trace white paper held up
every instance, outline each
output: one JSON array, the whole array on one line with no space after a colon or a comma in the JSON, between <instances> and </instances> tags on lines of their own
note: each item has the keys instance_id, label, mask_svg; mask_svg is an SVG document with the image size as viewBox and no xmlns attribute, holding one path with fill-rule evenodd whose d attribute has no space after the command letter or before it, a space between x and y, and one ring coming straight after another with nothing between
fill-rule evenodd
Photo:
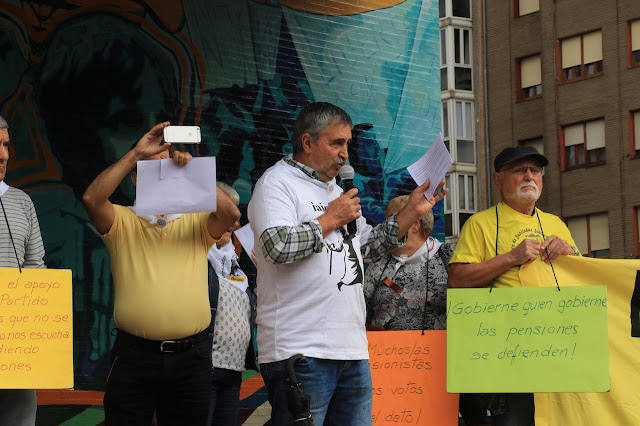
<instances>
[{"instance_id":1,"label":"white paper held up","mask_svg":"<svg viewBox=\"0 0 640 426\"><path fill-rule=\"evenodd\" d=\"M198 157L191 159L187 165L182 167L175 165L172 159L137 161L136 212L138 216L150 215L213 212L217 210L216 157Z\"/></svg>"},{"instance_id":2,"label":"white paper held up","mask_svg":"<svg viewBox=\"0 0 640 426\"><path fill-rule=\"evenodd\" d=\"M245 251L249 256L249 257L256 267L257 265L253 259L252 252L255 243L253 230L248 222L247 224L233 232L235 235L237 237Z\"/></svg>"},{"instance_id":3,"label":"white paper held up","mask_svg":"<svg viewBox=\"0 0 640 426\"><path fill-rule=\"evenodd\" d=\"M439 133L430 147L426 154L421 157L418 161L408 167L407 169L414 180L419 186L425 183L428 178L430 181L430 186L424 193L425 197L430 200L433 196L436 188L449 169L453 162L449 152L443 142L442 135L443 134Z\"/></svg>"}]
</instances>

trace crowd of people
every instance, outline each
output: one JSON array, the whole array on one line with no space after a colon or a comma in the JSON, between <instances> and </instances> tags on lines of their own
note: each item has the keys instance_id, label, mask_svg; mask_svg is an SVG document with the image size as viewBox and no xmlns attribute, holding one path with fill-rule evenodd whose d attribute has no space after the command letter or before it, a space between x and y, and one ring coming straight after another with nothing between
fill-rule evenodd
<instances>
[{"instance_id":1,"label":"crowd of people","mask_svg":"<svg viewBox=\"0 0 640 426\"><path fill-rule=\"evenodd\" d=\"M232 234L240 226L239 195L228 185L218 183L216 212L138 216L135 205L128 207L112 204L108 199L127 175L137 184L137 161L171 159L179 168L187 165L192 157L161 140L168 121L155 126L125 155L97 176L83 195L83 202L110 255L115 294L114 317L117 333L104 390L105 425L145 425L154 420L160 425L235 425L237 420L243 370L259 368L264 380L272 410L271 419L274 426L292 425L295 419L288 407L290 358L303 355L295 364L295 375L309 397L309 418L316 425L366 425L372 423L372 388L366 330L445 330L447 287L520 287L519 266L539 257L548 263L559 256L580 254L565 224L558 218L535 207L542 188L542 173L549 160L533 148L512 146L495 157L493 180L503 199L499 204L472 216L464 225L457 245L440 242L431 236L434 222L432 207L448 193L443 181L424 184L388 203L384 222L371 227L362 215L356 188L344 192L335 179L347 161L353 123L349 115L335 105L315 101L302 109L295 123L292 138L293 152L265 171L256 184L248 208L248 218L255 236L256 283L251 281L240 266ZM8 232L0 232L0 267L44 268L44 250L33 203L25 193L0 182L2 210L16 246L11 243ZM461 395L460 412L468 425L490 422L494 425L528 426L534 423L533 394ZM0 424L34 425L36 400L34 390L0 390ZM0 116L0 178L4 179L9 151L8 124ZM432 184L436 188L429 200L423 193Z\"/></svg>"}]
</instances>

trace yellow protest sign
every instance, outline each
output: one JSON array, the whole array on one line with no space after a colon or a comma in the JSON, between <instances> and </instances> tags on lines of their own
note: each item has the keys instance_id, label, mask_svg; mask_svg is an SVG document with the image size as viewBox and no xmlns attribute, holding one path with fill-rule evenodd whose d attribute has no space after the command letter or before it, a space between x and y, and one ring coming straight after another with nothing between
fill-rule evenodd
<instances>
[{"instance_id":1,"label":"yellow protest sign","mask_svg":"<svg viewBox=\"0 0 640 426\"><path fill-rule=\"evenodd\" d=\"M487 289L449 289L447 296L447 327L448 331L447 390L451 392L479 393L496 392L603 392L609 390L609 366L607 332L607 292L604 286L562 287L560 291L554 287L511 288Z\"/></svg>"},{"instance_id":2,"label":"yellow protest sign","mask_svg":"<svg viewBox=\"0 0 640 426\"><path fill-rule=\"evenodd\" d=\"M608 316L608 328L611 388L610 392L553 393L535 393L535 426L590 426L613 425L640 425L640 394L637 390L637 385L640 380L640 340L634 332L638 318L638 301L636 295L640 295L640 259L596 259L574 256L562 256L554 261L554 272L563 291L567 286L602 285L607 286ZM520 281L527 286L540 286L555 285L553 272L547 263L537 260L520 269Z\"/></svg>"},{"instance_id":3,"label":"yellow protest sign","mask_svg":"<svg viewBox=\"0 0 640 426\"><path fill-rule=\"evenodd\" d=\"M458 425L458 394L447 393L445 386L446 362L446 331L415 331L377 331L367 333L369 347L370 363L373 387L373 425L395 424L414 425L451 426Z\"/></svg>"},{"instance_id":4,"label":"yellow protest sign","mask_svg":"<svg viewBox=\"0 0 640 426\"><path fill-rule=\"evenodd\" d=\"M36 269L28 269L0 268L0 389L29 388L73 388L73 359L72 276L70 270Z\"/></svg>"}]
</instances>

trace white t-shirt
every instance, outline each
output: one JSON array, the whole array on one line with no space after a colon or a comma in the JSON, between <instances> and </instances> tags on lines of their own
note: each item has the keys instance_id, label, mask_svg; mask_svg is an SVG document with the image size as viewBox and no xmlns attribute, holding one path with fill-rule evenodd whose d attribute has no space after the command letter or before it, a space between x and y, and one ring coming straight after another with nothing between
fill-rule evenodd
<instances>
[{"instance_id":1,"label":"white t-shirt","mask_svg":"<svg viewBox=\"0 0 640 426\"><path fill-rule=\"evenodd\" d=\"M301 260L286 264L273 264L265 259L261 250L257 249L258 265L257 291L258 295L257 311L259 362L264 363L284 360L298 353L315 358L342 360L360 360L369 358L365 326L365 306L363 294L363 268L360 246L366 242L370 228L361 216L358 226L358 233L349 245L344 238L344 227L335 230L323 240L324 246L322 252L312 254ZM329 202L341 195L342 189L333 181L325 183L311 177L281 160L265 172L256 185L248 209L248 215L254 231L256 247L261 247L260 236L266 229L279 226L294 227L315 219L325 212Z\"/></svg>"}]
</instances>

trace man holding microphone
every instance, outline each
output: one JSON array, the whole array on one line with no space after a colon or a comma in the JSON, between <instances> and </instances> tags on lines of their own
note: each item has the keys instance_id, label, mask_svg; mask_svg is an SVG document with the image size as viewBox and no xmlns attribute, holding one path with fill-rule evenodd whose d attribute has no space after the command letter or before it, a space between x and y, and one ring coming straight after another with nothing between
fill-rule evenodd
<instances>
[{"instance_id":1,"label":"man holding microphone","mask_svg":"<svg viewBox=\"0 0 640 426\"><path fill-rule=\"evenodd\" d=\"M277 426L291 424L292 420L287 408L287 384L285 372L285 360L296 354L304 355L303 360L296 364L296 374L310 398L313 424L347 425L371 424L372 390L365 325L365 306L363 294L363 259L374 261L404 243L404 236L412 224L446 194L446 189L428 201L423 194L429 185L428 181L411 193L407 208L373 228L365 223L355 188L343 194L335 179L348 158L348 147L352 137L352 120L342 109L329 103L315 102L303 108L295 123L292 140L294 152L267 170L257 183L247 211L255 234L258 262L258 306L257 311L259 360L272 408L272 422ZM358 222L355 234L349 232L346 225L353 221ZM436 194L442 188L444 181L436 189Z\"/></svg>"}]
</instances>

